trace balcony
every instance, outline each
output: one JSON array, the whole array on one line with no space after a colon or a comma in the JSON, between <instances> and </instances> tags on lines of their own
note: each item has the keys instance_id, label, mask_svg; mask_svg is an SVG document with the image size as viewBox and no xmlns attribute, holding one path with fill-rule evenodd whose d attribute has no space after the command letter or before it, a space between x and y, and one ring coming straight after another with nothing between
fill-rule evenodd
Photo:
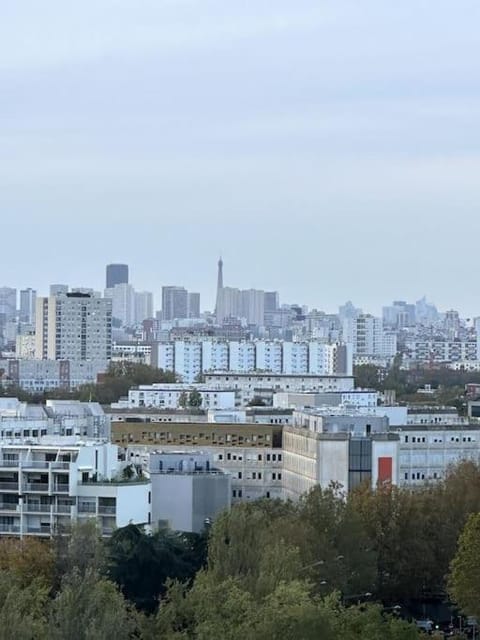
<instances>
[{"instance_id":1,"label":"balcony","mask_svg":"<svg viewBox=\"0 0 480 640\"><path fill-rule=\"evenodd\" d=\"M18 482L12 482L0 482L0 491L11 491L18 492L19 486Z\"/></svg>"},{"instance_id":2,"label":"balcony","mask_svg":"<svg viewBox=\"0 0 480 640\"><path fill-rule=\"evenodd\" d=\"M0 524L0 533L19 533L20 531L20 524Z\"/></svg>"},{"instance_id":3,"label":"balcony","mask_svg":"<svg viewBox=\"0 0 480 640\"><path fill-rule=\"evenodd\" d=\"M69 485L67 484L62 484L64 483L60 484L55 484L54 487L53 491L56 493L69 493Z\"/></svg>"},{"instance_id":4,"label":"balcony","mask_svg":"<svg viewBox=\"0 0 480 640\"><path fill-rule=\"evenodd\" d=\"M23 509L24 512L41 513L50 513L51 509L51 505L46 504L30 503L28 503L28 502L24 504Z\"/></svg>"},{"instance_id":5,"label":"balcony","mask_svg":"<svg viewBox=\"0 0 480 640\"><path fill-rule=\"evenodd\" d=\"M96 512L96 505L94 504L80 503L78 506L78 513L88 513L95 514Z\"/></svg>"},{"instance_id":6,"label":"balcony","mask_svg":"<svg viewBox=\"0 0 480 640\"><path fill-rule=\"evenodd\" d=\"M50 535L51 533L51 529L50 525L42 525L40 526L27 526L25 532L27 533L39 535L40 534L46 535Z\"/></svg>"},{"instance_id":7,"label":"balcony","mask_svg":"<svg viewBox=\"0 0 480 640\"><path fill-rule=\"evenodd\" d=\"M52 462L51 465L52 470L68 470L70 467L71 463L69 462Z\"/></svg>"},{"instance_id":8,"label":"balcony","mask_svg":"<svg viewBox=\"0 0 480 640\"><path fill-rule=\"evenodd\" d=\"M14 460L4 459L0 458L0 467L5 467L9 468L14 467L18 467L19 465L19 460Z\"/></svg>"},{"instance_id":9,"label":"balcony","mask_svg":"<svg viewBox=\"0 0 480 640\"><path fill-rule=\"evenodd\" d=\"M0 511L16 511L18 506L19 506L18 503L0 503Z\"/></svg>"},{"instance_id":10,"label":"balcony","mask_svg":"<svg viewBox=\"0 0 480 640\"><path fill-rule=\"evenodd\" d=\"M49 489L49 485L48 483L40 482L26 482L24 485L24 490L28 492L37 492L48 493Z\"/></svg>"},{"instance_id":11,"label":"balcony","mask_svg":"<svg viewBox=\"0 0 480 640\"><path fill-rule=\"evenodd\" d=\"M73 505L55 505L53 508L54 512L57 513L71 514L71 510Z\"/></svg>"},{"instance_id":12,"label":"balcony","mask_svg":"<svg viewBox=\"0 0 480 640\"><path fill-rule=\"evenodd\" d=\"M116 507L114 506L99 505L98 509L98 513L102 515L115 515L116 513Z\"/></svg>"},{"instance_id":13,"label":"balcony","mask_svg":"<svg viewBox=\"0 0 480 640\"><path fill-rule=\"evenodd\" d=\"M33 469L48 469L49 465L49 462L45 461L39 461L41 460L35 461L30 460L28 461L22 461L22 468L26 470Z\"/></svg>"}]
</instances>

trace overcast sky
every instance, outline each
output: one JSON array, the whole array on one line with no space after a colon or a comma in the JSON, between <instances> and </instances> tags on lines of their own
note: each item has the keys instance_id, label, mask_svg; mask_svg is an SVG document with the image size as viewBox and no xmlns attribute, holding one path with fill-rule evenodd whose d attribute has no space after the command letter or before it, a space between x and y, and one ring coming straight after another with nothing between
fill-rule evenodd
<instances>
[{"instance_id":1,"label":"overcast sky","mask_svg":"<svg viewBox=\"0 0 480 640\"><path fill-rule=\"evenodd\" d=\"M163 284L179 284L202 293L202 307L213 307L218 254L223 254L226 285L280 290L281 302L300 302L331 312L347 299L373 313L393 299L415 300L425 294L442 309L453 306L467 315L480 315L478 290L480 231L480 3L476 0L329 0L7 0L0 0L0 151L1 285L36 288L43 294L52 281L103 288L106 262L128 262L134 287L159 292Z\"/></svg>"}]
</instances>

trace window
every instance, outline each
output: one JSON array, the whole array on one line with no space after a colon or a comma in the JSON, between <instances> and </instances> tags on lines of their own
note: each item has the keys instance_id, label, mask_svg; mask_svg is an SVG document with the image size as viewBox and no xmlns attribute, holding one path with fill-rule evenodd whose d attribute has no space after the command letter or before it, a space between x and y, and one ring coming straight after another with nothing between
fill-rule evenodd
<instances>
[{"instance_id":1,"label":"window","mask_svg":"<svg viewBox=\"0 0 480 640\"><path fill-rule=\"evenodd\" d=\"M242 496L242 491L240 488L238 491L238 497L241 498Z\"/></svg>"},{"instance_id":2,"label":"window","mask_svg":"<svg viewBox=\"0 0 480 640\"><path fill-rule=\"evenodd\" d=\"M242 479L242 473L240 470L238 473L238 479Z\"/></svg>"}]
</instances>

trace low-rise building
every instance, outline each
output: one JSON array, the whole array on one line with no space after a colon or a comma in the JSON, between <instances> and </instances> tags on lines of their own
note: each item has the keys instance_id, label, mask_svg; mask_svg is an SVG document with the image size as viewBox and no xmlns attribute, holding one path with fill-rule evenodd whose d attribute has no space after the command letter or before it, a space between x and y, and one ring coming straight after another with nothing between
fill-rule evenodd
<instances>
[{"instance_id":1,"label":"low-rise building","mask_svg":"<svg viewBox=\"0 0 480 640\"><path fill-rule=\"evenodd\" d=\"M200 533L220 512L231 507L231 482L230 475L213 466L211 456L197 451L192 452L152 452L149 457L149 470L152 487L152 528L167 527L179 531Z\"/></svg>"},{"instance_id":2,"label":"low-rise building","mask_svg":"<svg viewBox=\"0 0 480 640\"><path fill-rule=\"evenodd\" d=\"M195 406L199 408L229 409L235 407L235 391L199 384L179 384L156 383L149 385L141 385L137 388L130 389L128 393L128 408L139 408L144 407L148 408L175 409L190 406L192 395L198 396L199 402Z\"/></svg>"},{"instance_id":3,"label":"low-rise building","mask_svg":"<svg viewBox=\"0 0 480 640\"><path fill-rule=\"evenodd\" d=\"M27 439L33 443L39 438L45 436L78 436L108 440L110 436L110 420L98 403L92 402L83 402L67 400L47 400L45 405L39 405L29 404L13 398L0 398L0 441L11 444L19 440Z\"/></svg>"}]
</instances>

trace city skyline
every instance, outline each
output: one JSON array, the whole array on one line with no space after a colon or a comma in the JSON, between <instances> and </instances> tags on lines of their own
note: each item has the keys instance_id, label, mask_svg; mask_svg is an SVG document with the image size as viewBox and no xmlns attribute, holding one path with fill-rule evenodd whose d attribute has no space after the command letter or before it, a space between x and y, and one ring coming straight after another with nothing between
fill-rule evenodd
<instances>
[{"instance_id":1,"label":"city skyline","mask_svg":"<svg viewBox=\"0 0 480 640\"><path fill-rule=\"evenodd\" d=\"M218 1L136 2L134 12L128 0L100 3L87 0L78 5L50 0L5 5L0 23L0 141L0 210L2 214L2 281L45 292L49 283L59 280L101 288L104 264L123 260L132 266L131 281L159 295L161 284L183 285L202 294L205 307L214 309L216 257L223 252L226 285L280 290L282 300L333 309L348 298L375 313L393 296L414 301L426 293L441 308L455 307L468 317L478 312L465 281L476 269L480 161L478 67L477 3L460 0L454 9L444 0L432 5L409 0L393 7L381 1L320 3L309 0L231 4Z\"/></svg>"},{"instance_id":2,"label":"city skyline","mask_svg":"<svg viewBox=\"0 0 480 640\"><path fill-rule=\"evenodd\" d=\"M475 317L480 317L480 307L476 312L466 313L461 308L457 308L451 305L442 306L426 292L413 298L403 298L390 291L390 298L380 301L378 307L368 307L358 296L338 301L338 303L330 305L323 305L321 301L311 304L302 299L287 300L282 294L281 288L277 286L268 287L256 286L247 287L243 284L238 282L232 283L228 282L228 262L227 266L227 279L224 275L224 269L225 261L223 256L217 256L217 260L210 289L206 292L199 291L201 302L201 311L215 312L216 297L218 285L218 260L222 262L222 280L224 286L242 290L249 289L261 290L265 292L274 291L279 293L280 305L295 305L306 306L311 310L315 309L319 311L336 314L341 306L349 302L367 314L381 316L383 307L391 305L394 300L404 300L409 303L415 303L424 298L430 303L435 305L441 314L453 308L459 312L462 318L471 319ZM89 289L100 292L103 298L106 289L105 284L105 271L107 266L120 264L127 267L133 275L130 279L130 283L138 293L151 292L154 298L154 312L162 309L162 287L186 287L188 291L192 289L187 282L165 283L159 283L156 290L152 290L136 280L136 267L125 260L121 262L103 264L103 271L97 275L96 282L100 286L96 286L90 282L63 282L71 289ZM21 287L14 283L0 282L0 287L10 287L17 290L17 307L20 302L20 292L29 289L36 291L38 297L49 296L50 285L60 281L60 277L48 283L44 288L34 286L31 283Z\"/></svg>"}]
</instances>

